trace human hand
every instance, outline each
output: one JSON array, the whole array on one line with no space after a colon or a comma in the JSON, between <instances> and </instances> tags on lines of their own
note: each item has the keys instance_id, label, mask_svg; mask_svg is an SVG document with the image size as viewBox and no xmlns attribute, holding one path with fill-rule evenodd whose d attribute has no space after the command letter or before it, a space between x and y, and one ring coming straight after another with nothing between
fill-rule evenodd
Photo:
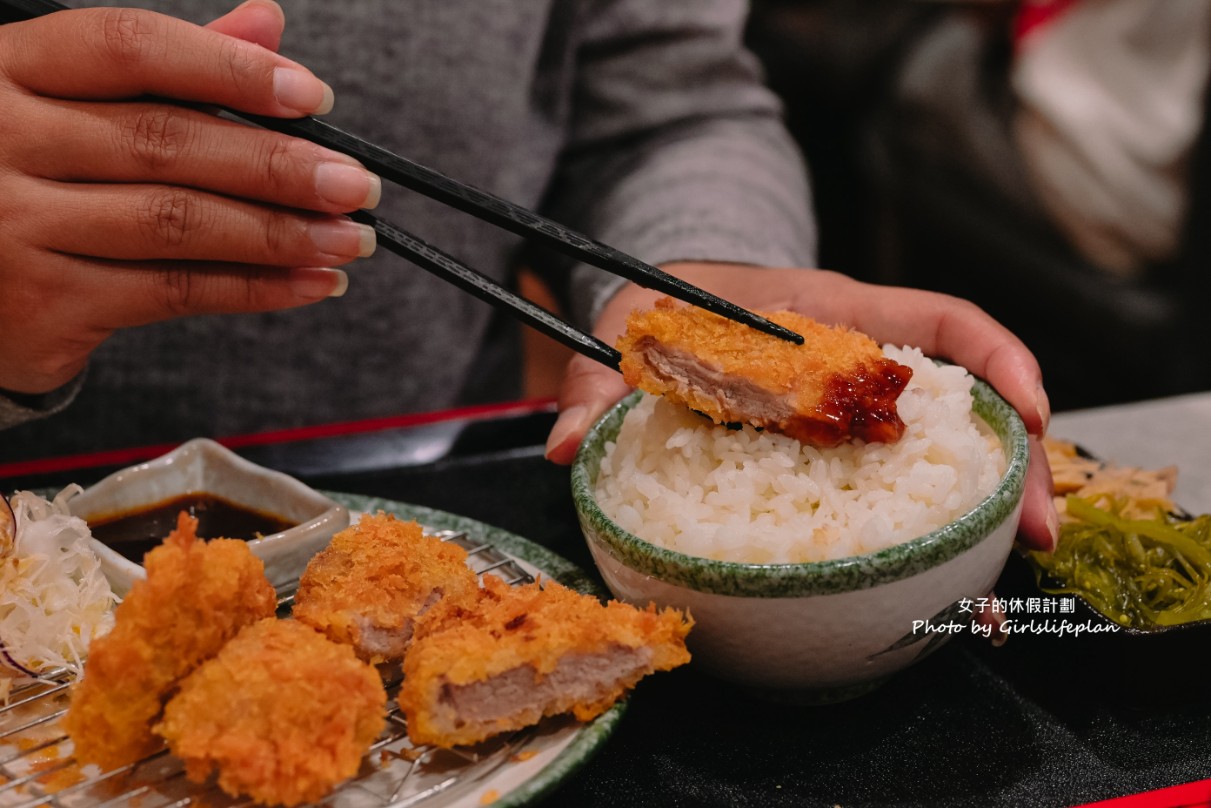
<instances>
[{"instance_id":1,"label":"human hand","mask_svg":"<svg viewBox=\"0 0 1211 808\"><path fill-rule=\"evenodd\" d=\"M331 108L331 90L305 68L275 53L285 21L280 8L270 0L252 0L205 28L146 11L110 9L68 11L0 27L0 104L7 112L0 126L0 388L19 393L40 394L65 384L83 368L92 350L116 329L192 314L261 311L310 304L344 291L345 273L332 269L373 251L373 232L339 214L375 204L380 182L353 159L300 140L234 123L177 102L219 106L275 117L299 117Z\"/></svg>"},{"instance_id":2,"label":"human hand","mask_svg":"<svg viewBox=\"0 0 1211 808\"><path fill-rule=\"evenodd\" d=\"M1053 547L1058 524L1053 501L1050 471L1040 441L1051 415L1038 363L1022 342L972 303L953 297L926 291L866 284L836 273L819 270L769 269L731 265L686 263L665 267L666 271L746 308L771 311L789 309L829 324L843 323L867 334L880 343L917 346L927 355L954 361L991 384L1021 415L1031 437L1031 461L1027 476L1019 539L1029 546L1046 550ZM629 390L620 374L578 355L570 361L559 396L560 415L548 438L547 456L555 462L570 463L587 429ZM611 345L625 329L626 317L633 308L649 307L660 294L631 285L623 288L603 309L594 333Z\"/></svg>"}]
</instances>

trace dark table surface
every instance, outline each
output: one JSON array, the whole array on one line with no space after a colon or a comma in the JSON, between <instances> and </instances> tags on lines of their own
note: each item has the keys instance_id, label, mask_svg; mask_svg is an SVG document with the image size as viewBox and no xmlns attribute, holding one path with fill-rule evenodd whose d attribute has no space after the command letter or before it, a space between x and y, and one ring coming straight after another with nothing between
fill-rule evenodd
<instances>
[{"instance_id":1,"label":"dark table surface","mask_svg":"<svg viewBox=\"0 0 1211 808\"><path fill-rule=\"evenodd\" d=\"M650 677L639 684L616 731L591 759L547 797L543 804L578 806L1069 806L1211 778L1211 705L1200 673L1172 706L1128 707L1097 686L1098 674L1070 645L1019 635L998 649L976 636L961 636L875 691L855 701L824 707L795 706L759 700L688 668ZM568 471L543 459L541 447L553 416L545 407L536 411L452 420L422 426L242 448L239 453L328 490L385 497L468 516L538 542L595 575L570 499ZM112 469L91 467L0 479L0 489L32 488L93 481ZM1143 691L1167 690L1165 671L1157 671L1153 682L1140 679ZM1207 665L1196 655L1185 662L1191 669ZM1211 802L1211 784L1202 799Z\"/></svg>"}]
</instances>

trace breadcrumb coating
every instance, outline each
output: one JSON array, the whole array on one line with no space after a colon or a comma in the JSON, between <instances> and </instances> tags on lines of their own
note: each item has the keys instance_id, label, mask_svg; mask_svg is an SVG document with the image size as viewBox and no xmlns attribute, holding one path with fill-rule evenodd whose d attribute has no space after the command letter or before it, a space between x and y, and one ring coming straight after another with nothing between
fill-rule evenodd
<instances>
[{"instance_id":1,"label":"breadcrumb coating","mask_svg":"<svg viewBox=\"0 0 1211 808\"><path fill-rule=\"evenodd\" d=\"M201 783L217 768L219 787L232 796L246 795L263 804L292 806L322 799L336 785L356 773L367 750L384 727L387 696L376 669L357 658L351 647L333 642L314 630L296 621L269 618L244 629L214 657L188 676L165 708L163 720L155 729L185 763L188 778Z\"/></svg>"},{"instance_id":2,"label":"breadcrumb coating","mask_svg":"<svg viewBox=\"0 0 1211 808\"><path fill-rule=\"evenodd\" d=\"M665 297L653 309L631 312L625 334L617 342L624 379L629 384L697 410L721 425L740 422L786 434L812 446L830 447L855 438L873 442L894 442L900 438L905 428L896 411L896 400L912 376L909 368L885 357L880 347L867 335L842 327L830 327L791 311L757 312L805 337L801 347L696 307L681 305Z\"/></svg>"},{"instance_id":3,"label":"breadcrumb coating","mask_svg":"<svg viewBox=\"0 0 1211 808\"><path fill-rule=\"evenodd\" d=\"M447 746L476 743L493 735L537 723L543 716L572 712L579 720L590 720L605 711L646 675L686 664L691 657L684 644L693 619L675 610L639 609L615 600L603 605L597 598L575 592L552 581L512 587L491 575L485 577L479 602L467 609L447 608L423 621L404 661L405 678L399 694L399 706L406 716L409 734L414 743Z\"/></svg>"},{"instance_id":4,"label":"breadcrumb coating","mask_svg":"<svg viewBox=\"0 0 1211 808\"><path fill-rule=\"evenodd\" d=\"M151 726L160 714L165 699L182 678L219 651L243 627L276 613L276 594L265 575L262 561L253 555L245 541L229 539L200 540L196 534L197 520L182 512L176 530L144 557L146 578L135 583L115 612L115 624L110 633L93 641L82 678L72 691L63 726L73 742L76 760L108 769L130 764L155 751L161 745Z\"/></svg>"},{"instance_id":5,"label":"breadcrumb coating","mask_svg":"<svg viewBox=\"0 0 1211 808\"><path fill-rule=\"evenodd\" d=\"M477 576L467 567L467 553L457 545L424 535L421 526L413 521L403 521L387 513L364 515L358 523L336 534L328 547L313 558L301 578L293 609L294 618L325 633L332 640L352 645L362 658L375 663L402 657L410 641L415 620L442 599L452 602L474 601L478 590Z\"/></svg>"}]
</instances>

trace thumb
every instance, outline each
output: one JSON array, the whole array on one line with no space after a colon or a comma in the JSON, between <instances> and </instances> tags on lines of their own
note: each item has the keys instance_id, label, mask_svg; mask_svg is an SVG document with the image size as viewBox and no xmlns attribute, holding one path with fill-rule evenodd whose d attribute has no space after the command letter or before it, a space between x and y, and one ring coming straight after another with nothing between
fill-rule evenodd
<instances>
[{"instance_id":1,"label":"thumb","mask_svg":"<svg viewBox=\"0 0 1211 808\"><path fill-rule=\"evenodd\" d=\"M566 465L572 462L581 441L589 429L611 406L628 393L630 389L619 373L583 356L576 356L569 363L564 376L559 397L560 414L550 432L546 446L546 457L553 462Z\"/></svg>"},{"instance_id":2,"label":"thumb","mask_svg":"<svg viewBox=\"0 0 1211 808\"><path fill-rule=\"evenodd\" d=\"M278 51L285 24L285 16L280 6L273 0L248 0L233 10L204 27L258 45L274 52Z\"/></svg>"}]
</instances>

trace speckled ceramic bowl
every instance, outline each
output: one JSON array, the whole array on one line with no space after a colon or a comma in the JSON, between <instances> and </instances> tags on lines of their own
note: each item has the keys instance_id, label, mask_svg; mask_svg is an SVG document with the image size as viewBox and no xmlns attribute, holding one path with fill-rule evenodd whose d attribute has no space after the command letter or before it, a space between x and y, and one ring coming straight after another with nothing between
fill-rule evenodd
<instances>
[{"instance_id":1,"label":"speckled ceramic bowl","mask_svg":"<svg viewBox=\"0 0 1211 808\"><path fill-rule=\"evenodd\" d=\"M653 545L623 530L599 509L593 493L605 445L616 437L626 413L642 395L635 392L605 415L583 441L572 470L572 489L581 525L598 568L616 597L633 603L688 608L696 622L689 639L695 666L716 676L779 697L802 701L834 701L859 695L919 659L955 634L972 631L969 602L988 595L1011 550L1019 519L1028 453L1027 434L1017 413L986 384L976 382L973 408L1001 439L1009 463L995 490L971 511L942 528L908 542L869 554L825 562L755 565L693 557Z\"/></svg>"},{"instance_id":2,"label":"speckled ceramic bowl","mask_svg":"<svg viewBox=\"0 0 1211 808\"><path fill-rule=\"evenodd\" d=\"M301 574L310 558L327 544L334 534L350 524L347 508L288 475L252 463L209 439L194 439L156 459L115 472L70 500L72 514L88 520L134 511L192 493L207 493L258 512L273 514L296 526L249 541L250 550L265 563L266 575L275 587L291 586ZM94 539L92 544L101 561L102 569L117 594L124 594L135 581L146 576L141 564L131 561L112 548Z\"/></svg>"}]
</instances>

